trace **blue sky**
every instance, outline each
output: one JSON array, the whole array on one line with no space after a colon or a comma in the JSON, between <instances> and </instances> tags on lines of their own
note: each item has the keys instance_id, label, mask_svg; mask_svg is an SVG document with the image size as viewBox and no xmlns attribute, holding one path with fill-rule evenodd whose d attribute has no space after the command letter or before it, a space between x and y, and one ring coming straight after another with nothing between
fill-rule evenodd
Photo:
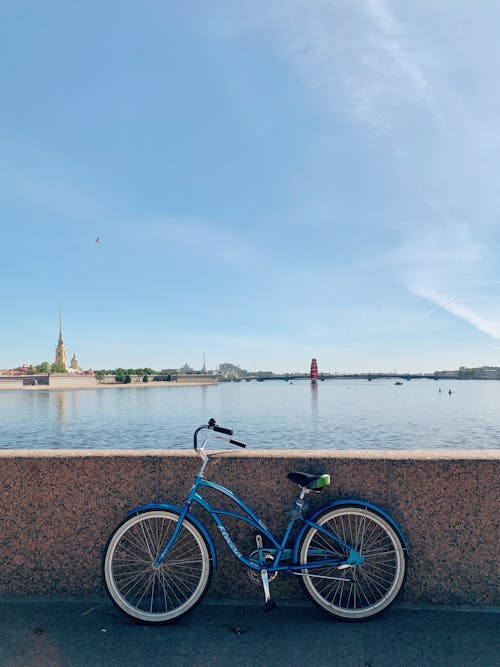
<instances>
[{"instance_id":1,"label":"blue sky","mask_svg":"<svg viewBox=\"0 0 500 667\"><path fill-rule=\"evenodd\" d=\"M0 368L53 360L62 303L64 340L70 357L75 352L84 368L201 366L204 353L209 369L228 361L248 369L307 370L314 355L322 371L427 371L500 363L500 168L500 44L497 33L500 5L491 1L374 0L341 2L317 0L198 1L18 2L4 5L0 34L2 101L0 108L1 295Z\"/></svg>"}]
</instances>

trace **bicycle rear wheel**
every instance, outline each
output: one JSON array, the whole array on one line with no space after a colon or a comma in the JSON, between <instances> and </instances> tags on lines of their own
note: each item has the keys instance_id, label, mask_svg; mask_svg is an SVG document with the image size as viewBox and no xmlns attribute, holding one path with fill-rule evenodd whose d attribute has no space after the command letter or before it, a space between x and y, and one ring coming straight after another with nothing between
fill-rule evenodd
<instances>
[{"instance_id":1,"label":"bicycle rear wheel","mask_svg":"<svg viewBox=\"0 0 500 667\"><path fill-rule=\"evenodd\" d=\"M352 505L327 510L314 521L334 534L361 554L366 560L360 565L343 569L331 566L303 570L300 580L308 597L324 612L344 620L361 620L376 616L392 604L400 591L406 576L406 551L398 534L384 518L374 511L361 506ZM303 535L299 548L299 563L306 564L329 557L343 559L347 558L347 550L312 526Z\"/></svg>"},{"instance_id":2,"label":"bicycle rear wheel","mask_svg":"<svg viewBox=\"0 0 500 667\"><path fill-rule=\"evenodd\" d=\"M176 527L179 517L175 512L164 510L149 510L126 519L117 526L109 538L103 554L103 576L106 589L112 601L131 618L142 623L163 624L175 621L189 612L201 601L210 583L213 567L209 549L204 536L190 520L185 518L179 535L159 568L153 568L154 562Z\"/></svg>"}]
</instances>

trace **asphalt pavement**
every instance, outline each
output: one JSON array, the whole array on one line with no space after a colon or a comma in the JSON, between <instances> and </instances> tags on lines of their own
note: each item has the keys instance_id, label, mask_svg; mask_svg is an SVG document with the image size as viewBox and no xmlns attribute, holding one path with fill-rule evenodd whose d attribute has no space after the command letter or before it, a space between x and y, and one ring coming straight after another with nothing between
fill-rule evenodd
<instances>
[{"instance_id":1,"label":"asphalt pavement","mask_svg":"<svg viewBox=\"0 0 500 667\"><path fill-rule=\"evenodd\" d=\"M100 667L218 666L301 667L305 665L340 667L427 667L434 666L467 667L471 666L500 667L500 615L497 610L454 608L395 606L371 621L352 623L332 620L307 602L278 604L276 610L266 613L258 603L204 601L189 615L172 625L151 627L133 623L104 598L0 598L0 666L5 667Z\"/></svg>"}]
</instances>

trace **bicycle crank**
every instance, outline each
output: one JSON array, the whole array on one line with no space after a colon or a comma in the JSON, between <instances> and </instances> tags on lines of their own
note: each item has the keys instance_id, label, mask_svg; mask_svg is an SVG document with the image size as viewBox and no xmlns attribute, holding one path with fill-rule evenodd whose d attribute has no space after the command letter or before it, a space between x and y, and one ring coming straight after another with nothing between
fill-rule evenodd
<instances>
[{"instance_id":1,"label":"bicycle crank","mask_svg":"<svg viewBox=\"0 0 500 667\"><path fill-rule=\"evenodd\" d=\"M247 569L247 574L250 579L254 584L258 585L262 585L262 580L261 576L260 571L258 571ZM268 568L274 561L274 556L269 553L262 554L263 560L261 567ZM258 561L259 559L259 550L256 550L250 554L249 558ZM272 572L268 574L268 581L271 582L278 576L278 572Z\"/></svg>"},{"instance_id":2,"label":"bicycle crank","mask_svg":"<svg viewBox=\"0 0 500 667\"><path fill-rule=\"evenodd\" d=\"M270 590L269 583L277 576L277 572L268 573L267 566L272 565L274 558L273 554L263 549L262 535L256 534L256 543L257 549L249 557L258 563L260 568L259 572L252 570L247 570L248 577L255 583L262 585L265 599L264 611L270 611L276 608L276 603L270 594Z\"/></svg>"},{"instance_id":3,"label":"bicycle crank","mask_svg":"<svg viewBox=\"0 0 500 667\"><path fill-rule=\"evenodd\" d=\"M259 562L260 570L267 569L274 562L274 558L273 554L263 549L262 539L261 535L256 535L256 541L257 549L250 554L249 559ZM247 570L247 573L251 581L257 585L262 585L262 577L260 571L251 570ZM278 574L278 572L272 572L271 574L267 573L267 581L272 582Z\"/></svg>"}]
</instances>

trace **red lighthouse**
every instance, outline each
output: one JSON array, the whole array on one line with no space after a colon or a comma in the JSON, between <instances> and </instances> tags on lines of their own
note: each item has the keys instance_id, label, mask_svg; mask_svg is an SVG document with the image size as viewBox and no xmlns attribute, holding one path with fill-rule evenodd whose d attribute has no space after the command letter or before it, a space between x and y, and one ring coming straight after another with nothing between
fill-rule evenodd
<instances>
[{"instance_id":1,"label":"red lighthouse","mask_svg":"<svg viewBox=\"0 0 500 667\"><path fill-rule=\"evenodd\" d=\"M318 373L317 362L316 358L313 358L311 363L310 374L311 383L316 385L318 378Z\"/></svg>"}]
</instances>

